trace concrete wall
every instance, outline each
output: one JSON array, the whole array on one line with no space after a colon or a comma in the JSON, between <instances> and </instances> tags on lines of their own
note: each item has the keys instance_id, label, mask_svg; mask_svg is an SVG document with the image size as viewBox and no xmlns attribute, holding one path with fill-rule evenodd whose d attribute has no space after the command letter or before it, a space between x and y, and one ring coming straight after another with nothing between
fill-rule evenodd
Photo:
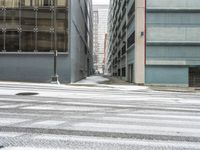
<instances>
[{"instance_id":1,"label":"concrete wall","mask_svg":"<svg viewBox=\"0 0 200 150\"><path fill-rule=\"evenodd\" d=\"M198 0L151 0L147 0L147 49L146 54L147 58L146 75L146 82L149 84L154 83L159 84L171 84L188 85L188 67L193 66L200 66L200 35L200 1Z\"/></svg>"},{"instance_id":2,"label":"concrete wall","mask_svg":"<svg viewBox=\"0 0 200 150\"><path fill-rule=\"evenodd\" d=\"M147 0L147 6L150 8L158 9L162 8L173 9L173 8L175 9L180 8L195 9L197 8L198 10L200 6L200 1L198 0L180 0L182 1L178 0Z\"/></svg>"},{"instance_id":3,"label":"concrete wall","mask_svg":"<svg viewBox=\"0 0 200 150\"><path fill-rule=\"evenodd\" d=\"M200 57L199 46L175 46L171 45L173 46L148 46L147 57L148 57L147 64L150 65L188 65L195 66L200 64Z\"/></svg>"},{"instance_id":4,"label":"concrete wall","mask_svg":"<svg viewBox=\"0 0 200 150\"><path fill-rule=\"evenodd\" d=\"M160 85L164 85L177 86L177 85L188 86L188 68L183 66L146 66L146 79L145 83L148 84Z\"/></svg>"},{"instance_id":5,"label":"concrete wall","mask_svg":"<svg viewBox=\"0 0 200 150\"><path fill-rule=\"evenodd\" d=\"M93 30L92 29L88 29L88 17L86 13L87 9L87 3L90 1L88 0L70 0L70 38L70 45L71 73L71 82L75 82L84 78L87 77L88 70L87 65L88 67L87 60L89 58L92 64L92 44L89 44L88 46L87 35L89 31L89 30ZM88 66L92 66L91 64ZM90 19L89 23L91 21Z\"/></svg>"},{"instance_id":6,"label":"concrete wall","mask_svg":"<svg viewBox=\"0 0 200 150\"><path fill-rule=\"evenodd\" d=\"M134 74L135 80L134 78L135 83L140 84L144 84L145 82L145 63L144 65L145 60L144 56L145 56L145 37L144 33L142 36L142 32L143 34L145 30L145 1L143 0L135 0L135 64L134 62L135 76Z\"/></svg>"},{"instance_id":7,"label":"concrete wall","mask_svg":"<svg viewBox=\"0 0 200 150\"><path fill-rule=\"evenodd\" d=\"M53 54L5 54L1 54L0 57L0 80L5 81L14 81L33 82L51 82L51 78L53 75ZM62 55L58 55L58 73L60 82L65 83L71 82L70 81L70 65L68 54L64 54Z\"/></svg>"}]
</instances>

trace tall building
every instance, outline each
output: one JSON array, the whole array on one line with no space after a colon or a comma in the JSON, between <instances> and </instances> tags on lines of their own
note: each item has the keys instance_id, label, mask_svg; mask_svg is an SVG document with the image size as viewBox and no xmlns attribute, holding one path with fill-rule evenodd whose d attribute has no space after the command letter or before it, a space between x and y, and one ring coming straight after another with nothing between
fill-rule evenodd
<instances>
[{"instance_id":1,"label":"tall building","mask_svg":"<svg viewBox=\"0 0 200 150\"><path fill-rule=\"evenodd\" d=\"M61 82L75 82L91 74L93 66L92 49L93 45L92 40L93 30L92 17L92 4L91 0L12 0L0 0L0 73L0 80L20 81L43 82L50 82L51 78L54 74L54 52L58 52L57 61L57 73Z\"/></svg>"},{"instance_id":2,"label":"tall building","mask_svg":"<svg viewBox=\"0 0 200 150\"><path fill-rule=\"evenodd\" d=\"M108 50L108 35L106 32L104 40L104 57L103 64L104 62L103 70L103 74L108 75L108 70L107 65L106 61L107 63L107 58L108 52L107 54Z\"/></svg>"},{"instance_id":3,"label":"tall building","mask_svg":"<svg viewBox=\"0 0 200 150\"><path fill-rule=\"evenodd\" d=\"M93 9L93 58L94 68L97 72L98 68L98 55L99 47L98 32L99 18L99 14L97 10L95 12Z\"/></svg>"},{"instance_id":4,"label":"tall building","mask_svg":"<svg viewBox=\"0 0 200 150\"><path fill-rule=\"evenodd\" d=\"M113 75L125 80L139 84L167 85L196 86L200 86L200 33L200 1L196 0L182 0L184 1L176 0L110 0L109 19L109 46L108 59L107 63L109 68L109 72Z\"/></svg>"},{"instance_id":5,"label":"tall building","mask_svg":"<svg viewBox=\"0 0 200 150\"><path fill-rule=\"evenodd\" d=\"M105 57L104 50L104 41L105 35L107 32L108 10L109 6L107 5L93 5L93 10L94 16L93 14L94 26L94 33L93 37L96 37L94 43L94 49L95 55L94 60L97 60L94 63L96 67L94 68L97 70L101 73L103 73L104 61L104 55Z\"/></svg>"}]
</instances>

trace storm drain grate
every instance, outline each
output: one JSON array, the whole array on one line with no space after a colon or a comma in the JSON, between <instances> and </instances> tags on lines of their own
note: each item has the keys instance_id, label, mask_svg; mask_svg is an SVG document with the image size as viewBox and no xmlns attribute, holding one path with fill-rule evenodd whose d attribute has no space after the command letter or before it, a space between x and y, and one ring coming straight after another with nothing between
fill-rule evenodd
<instances>
[{"instance_id":1,"label":"storm drain grate","mask_svg":"<svg viewBox=\"0 0 200 150\"><path fill-rule=\"evenodd\" d=\"M22 96L31 96L38 95L38 93L30 92L21 92L23 93L18 93L15 95Z\"/></svg>"}]
</instances>

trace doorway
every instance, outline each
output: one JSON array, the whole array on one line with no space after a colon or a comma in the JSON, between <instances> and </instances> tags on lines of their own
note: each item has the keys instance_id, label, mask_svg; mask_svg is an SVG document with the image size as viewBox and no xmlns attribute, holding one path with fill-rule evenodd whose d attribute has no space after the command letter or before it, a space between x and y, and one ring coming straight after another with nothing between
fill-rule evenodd
<instances>
[{"instance_id":1,"label":"doorway","mask_svg":"<svg viewBox=\"0 0 200 150\"><path fill-rule=\"evenodd\" d=\"M128 81L132 83L135 81L133 81L134 79L134 69L133 64L129 64L131 65L128 65Z\"/></svg>"},{"instance_id":2,"label":"doorway","mask_svg":"<svg viewBox=\"0 0 200 150\"><path fill-rule=\"evenodd\" d=\"M192 87L200 87L200 67L193 67L189 68L189 86Z\"/></svg>"}]
</instances>

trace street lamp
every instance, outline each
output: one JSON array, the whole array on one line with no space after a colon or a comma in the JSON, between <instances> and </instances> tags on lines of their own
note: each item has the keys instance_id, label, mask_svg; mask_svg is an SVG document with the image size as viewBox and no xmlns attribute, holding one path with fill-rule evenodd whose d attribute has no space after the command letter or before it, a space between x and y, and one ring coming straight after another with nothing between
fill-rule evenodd
<instances>
[{"instance_id":1,"label":"street lamp","mask_svg":"<svg viewBox=\"0 0 200 150\"><path fill-rule=\"evenodd\" d=\"M57 73L57 58L58 54L57 47L57 22L56 18L57 14L56 15L57 11L56 8L56 4L55 2L54 11L54 74L52 78L52 83L56 84L60 84L59 81L59 77Z\"/></svg>"}]
</instances>

